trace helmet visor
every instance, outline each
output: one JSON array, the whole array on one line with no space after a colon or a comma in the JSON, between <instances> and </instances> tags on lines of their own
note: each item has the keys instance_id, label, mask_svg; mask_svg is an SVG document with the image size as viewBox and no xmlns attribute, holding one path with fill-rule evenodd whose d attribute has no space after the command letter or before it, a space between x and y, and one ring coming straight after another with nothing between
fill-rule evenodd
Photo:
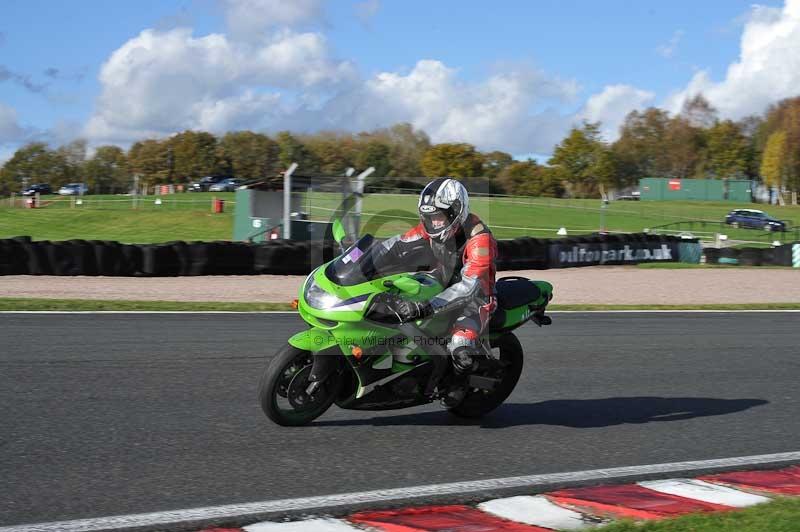
<instances>
[{"instance_id":1,"label":"helmet visor","mask_svg":"<svg viewBox=\"0 0 800 532\"><path fill-rule=\"evenodd\" d=\"M430 213L420 213L420 217L426 231L430 235L435 235L442 232L450 226L452 222L451 218L447 212L439 209L438 209Z\"/></svg>"}]
</instances>

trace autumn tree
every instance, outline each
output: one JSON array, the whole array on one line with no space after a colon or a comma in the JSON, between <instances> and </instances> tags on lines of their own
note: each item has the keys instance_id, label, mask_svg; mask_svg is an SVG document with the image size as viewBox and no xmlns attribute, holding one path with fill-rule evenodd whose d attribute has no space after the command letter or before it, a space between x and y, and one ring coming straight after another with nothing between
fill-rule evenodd
<instances>
[{"instance_id":1,"label":"autumn tree","mask_svg":"<svg viewBox=\"0 0 800 532\"><path fill-rule=\"evenodd\" d=\"M389 160L391 168L388 177L415 177L423 175L421 162L425 154L431 146L430 139L424 131L416 130L410 123L399 123L387 129L375 131L372 136L384 139L390 148Z\"/></svg>"},{"instance_id":2,"label":"autumn tree","mask_svg":"<svg viewBox=\"0 0 800 532\"><path fill-rule=\"evenodd\" d=\"M217 141L215 136L208 132L187 130L171 137L167 142L168 157L172 160L172 173L168 182L175 183L181 183L195 180L216 173L217 167L216 145Z\"/></svg>"},{"instance_id":3,"label":"autumn tree","mask_svg":"<svg viewBox=\"0 0 800 532\"><path fill-rule=\"evenodd\" d=\"M328 132L321 132L314 135L305 135L301 140L316 162L318 170L322 175L336 176L341 175L350 167L355 167L356 151L356 143L352 135L346 133Z\"/></svg>"},{"instance_id":4,"label":"autumn tree","mask_svg":"<svg viewBox=\"0 0 800 532\"><path fill-rule=\"evenodd\" d=\"M750 142L743 132L740 125L730 120L726 120L717 123L706 131L706 145L707 152L706 171L709 177L720 178L740 178L746 175L750 162Z\"/></svg>"},{"instance_id":5,"label":"autumn tree","mask_svg":"<svg viewBox=\"0 0 800 532\"><path fill-rule=\"evenodd\" d=\"M132 178L125 153L121 148L111 145L99 146L92 157L85 164L86 183L90 191L97 193L118 193L131 191Z\"/></svg>"},{"instance_id":6,"label":"autumn tree","mask_svg":"<svg viewBox=\"0 0 800 532\"><path fill-rule=\"evenodd\" d=\"M506 168L513 164L514 160L511 154L500 151L492 151L483 154L483 175L490 179L494 179Z\"/></svg>"},{"instance_id":7,"label":"autumn tree","mask_svg":"<svg viewBox=\"0 0 800 532\"><path fill-rule=\"evenodd\" d=\"M685 118L692 127L703 129L711 128L718 120L718 112L702 94L697 94L694 96L684 101L680 115L681 117Z\"/></svg>"},{"instance_id":8,"label":"autumn tree","mask_svg":"<svg viewBox=\"0 0 800 532\"><path fill-rule=\"evenodd\" d=\"M17 150L11 158L5 163L0 171L0 186L5 194L13 192L19 192L24 184L49 183L53 188L57 188L69 182L74 176L63 153L52 150L44 143L31 143Z\"/></svg>"},{"instance_id":9,"label":"autumn tree","mask_svg":"<svg viewBox=\"0 0 800 532\"><path fill-rule=\"evenodd\" d=\"M298 173L306 175L315 175L319 173L319 167L318 162L311 151L296 137L286 130L277 134L276 139L279 149L278 159L280 164L281 170L285 170L293 163L298 163Z\"/></svg>"},{"instance_id":10,"label":"autumn tree","mask_svg":"<svg viewBox=\"0 0 800 532\"><path fill-rule=\"evenodd\" d=\"M665 151L664 143L670 119L669 115L666 111L652 107L641 111L634 110L628 114L620 130L620 138L613 144L612 148L617 164L622 184L628 185L637 184L639 179L646 177L666 177L669 165Z\"/></svg>"},{"instance_id":11,"label":"autumn tree","mask_svg":"<svg viewBox=\"0 0 800 532\"><path fill-rule=\"evenodd\" d=\"M684 116L677 116L667 121L663 139L660 147L663 154L661 158L662 165L661 172L661 177L680 178L703 177L706 157L705 148L705 137L703 129L694 125L692 121Z\"/></svg>"},{"instance_id":12,"label":"autumn tree","mask_svg":"<svg viewBox=\"0 0 800 532\"><path fill-rule=\"evenodd\" d=\"M238 131L225 134L219 142L217 148L217 159L222 173L249 180L274 178L280 170L279 151L279 144L266 135L249 131Z\"/></svg>"},{"instance_id":13,"label":"autumn tree","mask_svg":"<svg viewBox=\"0 0 800 532\"><path fill-rule=\"evenodd\" d=\"M355 156L355 167L361 171L372 166L375 170L372 175L372 179L387 177L392 170L391 159L391 150L388 143L380 138L369 138L366 140L361 140Z\"/></svg>"},{"instance_id":14,"label":"autumn tree","mask_svg":"<svg viewBox=\"0 0 800 532\"><path fill-rule=\"evenodd\" d=\"M615 157L609 148L602 140L600 133L600 124L586 122L580 127L573 127L565 139L555 148L554 153L548 163L552 166L557 178L568 185L570 194L579 197L590 197L598 194L600 185L613 186L618 184Z\"/></svg>"},{"instance_id":15,"label":"autumn tree","mask_svg":"<svg viewBox=\"0 0 800 532\"><path fill-rule=\"evenodd\" d=\"M783 185L795 190L800 189L800 97L793 97L782 101L772 106L768 111L759 133L761 140L764 144L764 154L761 159L766 156L766 146L774 133L783 131L785 135L785 149L783 155L784 161L782 166L784 174L783 179Z\"/></svg>"},{"instance_id":16,"label":"autumn tree","mask_svg":"<svg viewBox=\"0 0 800 532\"><path fill-rule=\"evenodd\" d=\"M555 169L542 166L531 160L521 162L513 162L509 165L504 167L495 180L509 193L517 195L558 197L565 193Z\"/></svg>"},{"instance_id":17,"label":"autumn tree","mask_svg":"<svg viewBox=\"0 0 800 532\"><path fill-rule=\"evenodd\" d=\"M153 139L146 140L137 142L132 145L128 153L128 160L130 168L133 174L138 174L142 180L142 184L151 185L159 183L167 183L173 174L174 162L174 158L171 153L166 142Z\"/></svg>"},{"instance_id":18,"label":"autumn tree","mask_svg":"<svg viewBox=\"0 0 800 532\"><path fill-rule=\"evenodd\" d=\"M781 188L785 181L785 177L787 172L788 161L786 155L787 148L786 135L785 131L779 130L771 134L768 139L764 150L760 169L765 185L771 188Z\"/></svg>"},{"instance_id":19,"label":"autumn tree","mask_svg":"<svg viewBox=\"0 0 800 532\"><path fill-rule=\"evenodd\" d=\"M421 168L424 175L430 177L438 177L447 176L461 178L481 176L483 169L484 157L471 145L466 143L446 143L434 145L426 151L421 162Z\"/></svg>"}]
</instances>

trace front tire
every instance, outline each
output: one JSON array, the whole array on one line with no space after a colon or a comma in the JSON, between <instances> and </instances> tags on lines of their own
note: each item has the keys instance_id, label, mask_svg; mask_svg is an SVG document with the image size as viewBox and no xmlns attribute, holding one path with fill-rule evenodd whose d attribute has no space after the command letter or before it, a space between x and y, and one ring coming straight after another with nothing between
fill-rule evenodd
<instances>
[{"instance_id":1,"label":"front tire","mask_svg":"<svg viewBox=\"0 0 800 532\"><path fill-rule=\"evenodd\" d=\"M459 417L468 418L478 418L492 411L502 404L514 390L522 371L524 355L520 342L513 333L507 333L495 340L491 346L501 349L499 362L504 365L501 380L497 385L495 389L490 392L472 389L468 391L463 401L454 407L448 408L449 412Z\"/></svg>"},{"instance_id":2,"label":"front tire","mask_svg":"<svg viewBox=\"0 0 800 532\"><path fill-rule=\"evenodd\" d=\"M299 426L306 425L324 413L335 400L341 381L338 374L331 374L317 389L313 394L309 395L305 392L311 383L308 379L313 361L313 357L311 352L298 349L290 345L286 345L273 358L265 370L259 386L259 397L261 408L269 419L282 426Z\"/></svg>"}]
</instances>

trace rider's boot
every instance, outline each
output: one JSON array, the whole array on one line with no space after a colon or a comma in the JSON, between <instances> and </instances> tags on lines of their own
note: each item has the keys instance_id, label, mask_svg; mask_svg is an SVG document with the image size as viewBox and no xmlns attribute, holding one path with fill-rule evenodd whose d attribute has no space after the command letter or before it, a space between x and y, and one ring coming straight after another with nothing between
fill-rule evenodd
<instances>
[{"instance_id":1,"label":"rider's boot","mask_svg":"<svg viewBox=\"0 0 800 532\"><path fill-rule=\"evenodd\" d=\"M450 408L454 407L461 403L466 396L467 388L467 381L469 374L477 368L477 353L475 349L463 345L452 352L452 360L454 373L448 387L442 399L442 403L445 407Z\"/></svg>"}]
</instances>

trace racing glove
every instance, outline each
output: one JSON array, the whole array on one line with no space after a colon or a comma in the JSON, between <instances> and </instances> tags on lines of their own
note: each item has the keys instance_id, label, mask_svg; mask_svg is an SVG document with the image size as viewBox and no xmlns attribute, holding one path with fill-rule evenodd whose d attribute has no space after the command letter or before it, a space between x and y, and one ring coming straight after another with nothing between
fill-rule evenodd
<instances>
[{"instance_id":1,"label":"racing glove","mask_svg":"<svg viewBox=\"0 0 800 532\"><path fill-rule=\"evenodd\" d=\"M402 298L397 298L394 305L394 309L402 323L403 322L407 322L414 321L426 318L430 316L434 313L434 309L429 301L414 301Z\"/></svg>"}]
</instances>

